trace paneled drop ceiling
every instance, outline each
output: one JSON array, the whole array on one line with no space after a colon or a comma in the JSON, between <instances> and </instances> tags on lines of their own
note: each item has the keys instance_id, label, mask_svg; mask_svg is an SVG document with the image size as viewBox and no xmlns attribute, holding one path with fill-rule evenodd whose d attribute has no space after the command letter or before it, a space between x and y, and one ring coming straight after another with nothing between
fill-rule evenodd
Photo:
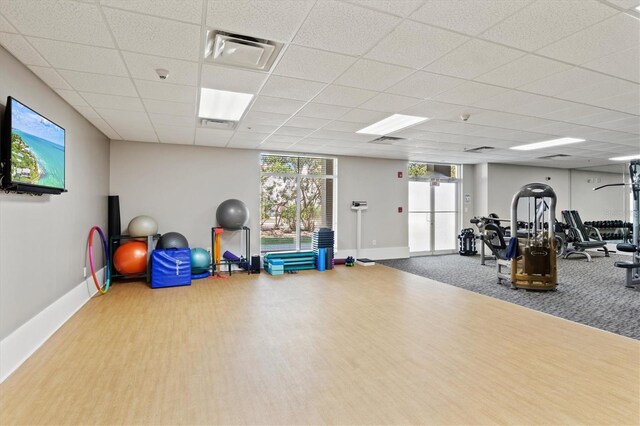
<instances>
[{"instance_id":1,"label":"paneled drop ceiling","mask_svg":"<svg viewBox=\"0 0 640 426\"><path fill-rule=\"evenodd\" d=\"M343 155L349 155L467 163L494 162L546 165L556 167L581 167L607 164L610 157L640 153L640 17L640 0L144 0L0 0L0 43L111 139L133 141ZM281 53L269 72L259 72L204 63L205 38L208 28L284 43ZM220 130L201 127L196 116L200 87L256 94L253 103L235 130ZM390 145L368 143L376 137L354 132L394 113L430 117L426 122L392 134L405 139ZM562 137L586 138L584 143L529 152L509 150L513 146ZM162 82L154 70L160 68L168 69L170 78ZM466 150L488 145L496 149L476 154ZM538 157L567 153L563 160L543 160ZM471 116L465 123L459 117L465 113Z\"/></svg>"}]
</instances>

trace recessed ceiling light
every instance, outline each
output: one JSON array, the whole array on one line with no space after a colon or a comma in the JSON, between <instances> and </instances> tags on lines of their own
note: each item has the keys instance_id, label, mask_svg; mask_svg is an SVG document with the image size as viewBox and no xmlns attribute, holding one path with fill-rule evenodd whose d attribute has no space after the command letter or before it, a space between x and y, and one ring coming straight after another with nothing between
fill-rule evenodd
<instances>
[{"instance_id":1,"label":"recessed ceiling light","mask_svg":"<svg viewBox=\"0 0 640 426\"><path fill-rule=\"evenodd\" d=\"M426 117L412 116L397 114L395 114L382 120L362 129L355 133L381 135L386 135L396 131L419 123L429 119Z\"/></svg>"},{"instance_id":2,"label":"recessed ceiling light","mask_svg":"<svg viewBox=\"0 0 640 426\"><path fill-rule=\"evenodd\" d=\"M633 155L617 157L609 158L610 161L625 161L637 159L640 159L640 154L635 154L637 155Z\"/></svg>"},{"instance_id":3,"label":"recessed ceiling light","mask_svg":"<svg viewBox=\"0 0 640 426\"><path fill-rule=\"evenodd\" d=\"M636 6L635 9L636 10L640 12L640 5L638 6Z\"/></svg>"},{"instance_id":4,"label":"recessed ceiling light","mask_svg":"<svg viewBox=\"0 0 640 426\"><path fill-rule=\"evenodd\" d=\"M552 147L569 144L581 142L585 141L584 139L572 138L566 137L557 139L539 142L517 146L510 148L516 150L523 150L525 151Z\"/></svg>"},{"instance_id":5,"label":"recessed ceiling light","mask_svg":"<svg viewBox=\"0 0 640 426\"><path fill-rule=\"evenodd\" d=\"M250 94L217 90L202 87L201 92L198 117L205 118L223 120L239 121L252 99L254 95Z\"/></svg>"}]
</instances>

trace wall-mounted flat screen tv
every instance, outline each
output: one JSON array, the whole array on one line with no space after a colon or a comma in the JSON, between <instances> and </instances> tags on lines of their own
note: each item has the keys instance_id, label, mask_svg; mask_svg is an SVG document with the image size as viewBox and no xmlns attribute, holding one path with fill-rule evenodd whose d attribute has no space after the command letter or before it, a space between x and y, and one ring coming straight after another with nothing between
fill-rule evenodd
<instances>
[{"instance_id":1,"label":"wall-mounted flat screen tv","mask_svg":"<svg viewBox=\"0 0 640 426\"><path fill-rule=\"evenodd\" d=\"M65 129L11 97L7 98L0 151L2 181L1 185L3 189L21 192L46 193L62 193L65 189Z\"/></svg>"}]
</instances>

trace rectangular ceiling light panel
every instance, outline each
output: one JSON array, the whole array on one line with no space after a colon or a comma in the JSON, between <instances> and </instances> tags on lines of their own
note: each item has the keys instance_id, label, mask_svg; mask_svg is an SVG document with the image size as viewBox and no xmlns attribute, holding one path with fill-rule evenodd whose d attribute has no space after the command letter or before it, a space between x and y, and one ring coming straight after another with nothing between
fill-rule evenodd
<instances>
[{"instance_id":1,"label":"rectangular ceiling light panel","mask_svg":"<svg viewBox=\"0 0 640 426\"><path fill-rule=\"evenodd\" d=\"M224 91L206 88L201 88L199 111L198 117L203 118L222 120L239 121L253 98L253 94Z\"/></svg>"},{"instance_id":2,"label":"rectangular ceiling light panel","mask_svg":"<svg viewBox=\"0 0 640 426\"><path fill-rule=\"evenodd\" d=\"M365 134L386 135L394 132L417 124L427 120L427 117L412 116L397 114L395 114L382 120L362 129L357 131L356 133Z\"/></svg>"},{"instance_id":3,"label":"rectangular ceiling light panel","mask_svg":"<svg viewBox=\"0 0 640 426\"><path fill-rule=\"evenodd\" d=\"M557 139L539 142L517 146L511 148L511 149L518 150L526 151L547 148L576 143L586 141L582 139L566 137Z\"/></svg>"},{"instance_id":4,"label":"rectangular ceiling light panel","mask_svg":"<svg viewBox=\"0 0 640 426\"><path fill-rule=\"evenodd\" d=\"M640 154L635 154L637 155L633 155L617 157L609 158L610 161L628 161L638 159L640 159Z\"/></svg>"}]
</instances>

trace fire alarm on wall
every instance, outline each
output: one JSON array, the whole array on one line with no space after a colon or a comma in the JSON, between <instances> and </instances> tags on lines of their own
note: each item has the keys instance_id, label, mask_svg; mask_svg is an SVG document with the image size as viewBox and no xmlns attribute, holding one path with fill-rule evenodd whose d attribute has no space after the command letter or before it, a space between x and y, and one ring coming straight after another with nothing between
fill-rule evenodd
<instances>
[{"instance_id":1,"label":"fire alarm on wall","mask_svg":"<svg viewBox=\"0 0 640 426\"><path fill-rule=\"evenodd\" d=\"M397 176L398 178L402 178L403 177L403 173L402 171L398 171Z\"/></svg>"},{"instance_id":2,"label":"fire alarm on wall","mask_svg":"<svg viewBox=\"0 0 640 426\"><path fill-rule=\"evenodd\" d=\"M398 213L402 213L403 212L403 208L402 207L398 207Z\"/></svg>"}]
</instances>

